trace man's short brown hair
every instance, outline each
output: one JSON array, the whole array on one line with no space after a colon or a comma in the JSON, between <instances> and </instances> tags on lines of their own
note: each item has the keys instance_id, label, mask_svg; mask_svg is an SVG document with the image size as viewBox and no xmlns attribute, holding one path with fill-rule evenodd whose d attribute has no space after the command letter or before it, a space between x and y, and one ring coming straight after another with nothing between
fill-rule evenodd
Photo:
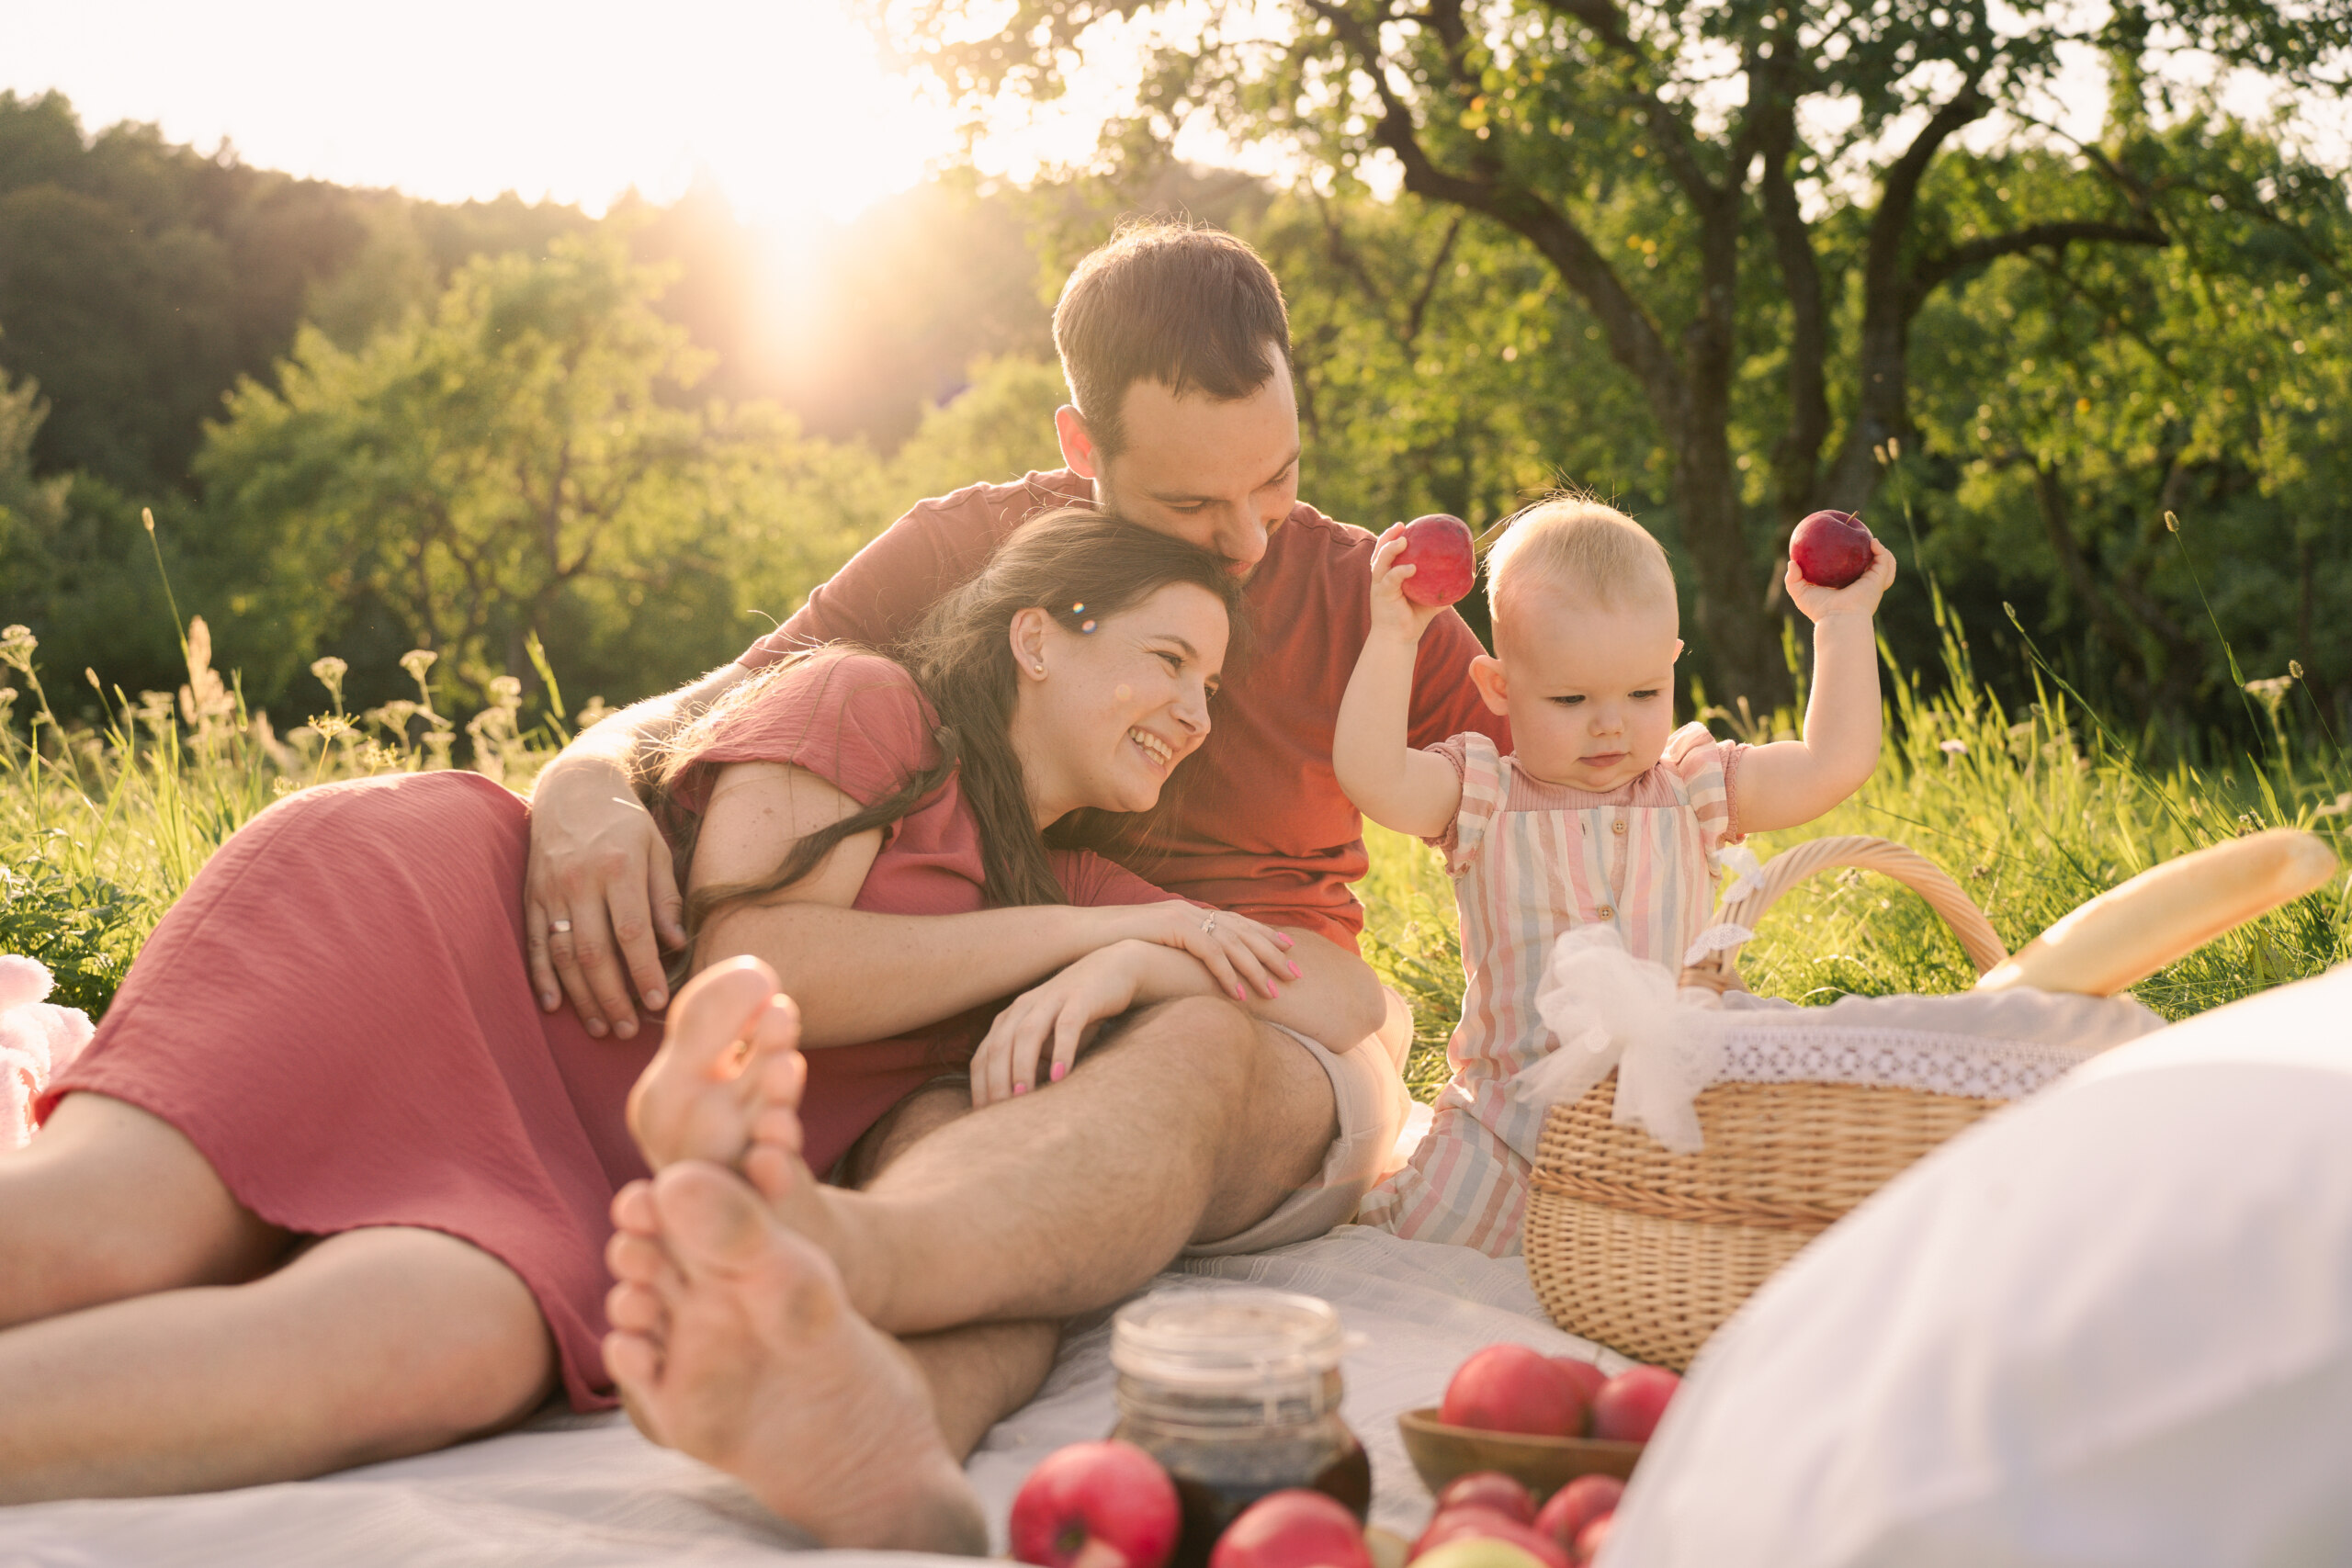
<instances>
[{"instance_id":1,"label":"man's short brown hair","mask_svg":"<svg viewBox=\"0 0 2352 1568\"><path fill-rule=\"evenodd\" d=\"M1064 287L1054 318L1054 337L1073 400L1099 452L1114 457L1127 445L1122 416L1125 392L1139 380L1159 381L1178 395L1195 389L1218 401L1247 398L1289 367L1289 325L1280 287L1262 259L1243 241L1225 231L1185 220L1159 220L1125 222L1108 242L1080 261Z\"/></svg>"}]
</instances>

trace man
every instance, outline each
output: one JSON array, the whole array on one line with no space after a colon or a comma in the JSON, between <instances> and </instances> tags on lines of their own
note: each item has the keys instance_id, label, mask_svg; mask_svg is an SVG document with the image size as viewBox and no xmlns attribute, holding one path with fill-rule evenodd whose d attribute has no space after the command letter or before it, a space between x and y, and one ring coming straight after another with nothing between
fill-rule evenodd
<instances>
[{"instance_id":1,"label":"man","mask_svg":"<svg viewBox=\"0 0 2352 1568\"><path fill-rule=\"evenodd\" d=\"M1404 1108L1396 1070L1409 1023L1353 950L1362 913L1345 886L1366 867L1359 818L1331 773L1330 737L1340 698L1366 631L1370 537L1296 501L1300 445L1280 288L1247 245L1216 231L1165 224L1127 229L1078 266L1056 310L1055 335L1073 398L1056 416L1066 469L925 502L894 525L739 662L584 733L543 775L536 790L526 931L544 1005L568 994L595 1032L635 1032L630 987L654 1009L663 1000L657 938L683 940L666 850L628 789L628 758L758 666L808 643L847 638L887 649L1029 515L1080 500L1217 551L1246 575L1256 649L1220 696L1211 742L1189 764L1146 872L1164 888L1289 931L1300 981L1329 999L1329 1025L1313 1040L1220 1003L1174 1004L1135 1020L1051 1091L972 1113L967 1095L934 1087L900 1104L842 1174L857 1190L819 1190L786 1160L763 1187L769 1215L708 1169L678 1171L617 1206L616 1326L636 1345L615 1369L641 1419L664 1438L743 1476L776 1508L838 1545L887 1544L838 1517L845 1487L811 1466L797 1435L718 1419L710 1406L756 1389L797 1388L784 1421L826 1406L813 1368L854 1368L861 1407L900 1406L871 1391L907 1381L876 1328L907 1341L936 1413L933 1449L958 1457L1032 1393L1051 1363L1057 1319L1118 1300L1186 1247L1237 1252L1313 1236L1347 1217L1385 1156ZM1421 644L1412 743L1478 728L1509 743L1466 679L1476 637L1450 613ZM957 1544L899 1498L870 1510L902 1533L888 1544ZM777 981L737 967L716 1012L752 1017ZM735 1037L673 1025L673 1056L700 1062ZM793 1370L726 1376L718 1364ZM814 1313L841 1342L802 1331ZM671 1087L693 1093L691 1067Z\"/></svg>"}]
</instances>

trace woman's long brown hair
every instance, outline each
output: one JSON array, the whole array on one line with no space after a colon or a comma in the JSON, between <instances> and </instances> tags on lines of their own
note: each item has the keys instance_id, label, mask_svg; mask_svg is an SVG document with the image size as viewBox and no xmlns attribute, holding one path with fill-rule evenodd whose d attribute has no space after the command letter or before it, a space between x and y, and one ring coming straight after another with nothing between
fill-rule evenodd
<instances>
[{"instance_id":1,"label":"woman's long brown hair","mask_svg":"<svg viewBox=\"0 0 2352 1568\"><path fill-rule=\"evenodd\" d=\"M1040 607L1074 633L1135 605L1170 583L1192 583L1218 597L1231 625L1228 663L1245 640L1240 581L1223 557L1089 508L1068 508L1033 518L1006 540L974 579L933 605L916 632L889 651L908 671L936 715L934 764L913 771L890 794L799 840L769 874L748 881L692 891L684 912L689 942L673 964L674 985L690 967L698 932L723 910L764 901L806 878L841 841L904 818L956 775L978 823L988 900L998 907L1065 902L1067 896L1046 857L1009 732L1019 685L1009 632L1019 611ZM650 787L650 805L673 846L678 884L687 886L701 817L679 801L680 786L716 737L779 680L828 678L818 667L838 657L838 648L793 656L734 687L665 747Z\"/></svg>"}]
</instances>

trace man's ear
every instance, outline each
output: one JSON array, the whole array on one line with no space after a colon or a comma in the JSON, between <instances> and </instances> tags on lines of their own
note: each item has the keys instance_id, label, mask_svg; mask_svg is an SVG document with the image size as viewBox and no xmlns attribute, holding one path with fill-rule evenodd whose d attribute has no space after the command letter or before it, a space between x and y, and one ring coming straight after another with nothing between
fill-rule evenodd
<instances>
[{"instance_id":1,"label":"man's ear","mask_svg":"<svg viewBox=\"0 0 2352 1568\"><path fill-rule=\"evenodd\" d=\"M1064 404L1056 411L1055 419L1061 453L1068 468L1079 476L1091 480L1099 479L1099 460L1091 435L1083 415L1073 405Z\"/></svg>"},{"instance_id":2,"label":"man's ear","mask_svg":"<svg viewBox=\"0 0 2352 1568\"><path fill-rule=\"evenodd\" d=\"M1011 624L1009 638L1018 673L1033 678L1041 678L1046 674L1045 653L1051 616L1042 607L1029 607L1017 612Z\"/></svg>"},{"instance_id":3,"label":"man's ear","mask_svg":"<svg viewBox=\"0 0 2352 1568\"><path fill-rule=\"evenodd\" d=\"M1506 671L1502 663L1491 655L1481 654L1474 658L1470 666L1470 674L1487 707L1496 716L1508 716Z\"/></svg>"}]
</instances>

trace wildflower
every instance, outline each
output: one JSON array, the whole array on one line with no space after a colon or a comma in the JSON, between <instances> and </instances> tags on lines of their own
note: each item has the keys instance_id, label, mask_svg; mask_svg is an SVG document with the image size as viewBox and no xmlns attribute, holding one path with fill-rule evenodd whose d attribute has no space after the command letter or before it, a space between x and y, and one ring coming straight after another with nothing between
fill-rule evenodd
<instances>
[{"instance_id":1,"label":"wildflower","mask_svg":"<svg viewBox=\"0 0 2352 1568\"><path fill-rule=\"evenodd\" d=\"M425 649L416 649L401 656L398 661L401 668L422 685L425 682L426 672L438 658L437 652Z\"/></svg>"},{"instance_id":2,"label":"wildflower","mask_svg":"<svg viewBox=\"0 0 2352 1568\"><path fill-rule=\"evenodd\" d=\"M2164 520L2168 531L2175 534L2178 534L2179 528L2178 521L2176 514L2171 510L2166 510L2164 513Z\"/></svg>"},{"instance_id":3,"label":"wildflower","mask_svg":"<svg viewBox=\"0 0 2352 1568\"><path fill-rule=\"evenodd\" d=\"M1891 459L1899 460L1901 454L1899 436L1890 436L1886 444L1887 452Z\"/></svg>"},{"instance_id":4,"label":"wildflower","mask_svg":"<svg viewBox=\"0 0 2352 1568\"><path fill-rule=\"evenodd\" d=\"M273 780L273 793L275 796L282 798L301 787L296 781L281 774Z\"/></svg>"},{"instance_id":5,"label":"wildflower","mask_svg":"<svg viewBox=\"0 0 2352 1568\"><path fill-rule=\"evenodd\" d=\"M509 675L501 675L492 679L488 685L488 694L493 706L512 711L520 706L521 683L518 678Z\"/></svg>"},{"instance_id":6,"label":"wildflower","mask_svg":"<svg viewBox=\"0 0 2352 1568\"><path fill-rule=\"evenodd\" d=\"M151 536L154 534L156 526L152 510L148 507L142 507L141 512L142 522L146 530Z\"/></svg>"},{"instance_id":7,"label":"wildflower","mask_svg":"<svg viewBox=\"0 0 2352 1568\"><path fill-rule=\"evenodd\" d=\"M28 676L31 672L32 656L38 646L38 640L27 626L12 624L0 631L0 662Z\"/></svg>"},{"instance_id":8,"label":"wildflower","mask_svg":"<svg viewBox=\"0 0 2352 1568\"><path fill-rule=\"evenodd\" d=\"M336 656L329 655L313 660L310 667L311 672L329 692L332 701L339 712L343 700L343 682L348 667L345 660Z\"/></svg>"},{"instance_id":9,"label":"wildflower","mask_svg":"<svg viewBox=\"0 0 2352 1568\"><path fill-rule=\"evenodd\" d=\"M2300 681L2303 679L2304 671L2299 660L2290 660L2288 667L2290 678L2293 680Z\"/></svg>"},{"instance_id":10,"label":"wildflower","mask_svg":"<svg viewBox=\"0 0 2352 1568\"><path fill-rule=\"evenodd\" d=\"M333 739L353 729L354 721L339 713L322 716L313 716L310 721L311 728L323 739Z\"/></svg>"},{"instance_id":11,"label":"wildflower","mask_svg":"<svg viewBox=\"0 0 2352 1568\"><path fill-rule=\"evenodd\" d=\"M2244 689L2261 702L2275 716L2283 703L2293 683L2292 676L2281 676L2246 682Z\"/></svg>"},{"instance_id":12,"label":"wildflower","mask_svg":"<svg viewBox=\"0 0 2352 1568\"><path fill-rule=\"evenodd\" d=\"M1970 750L1965 740L1954 738L1942 740L1939 744L1939 749L1949 756L1956 756L1964 754Z\"/></svg>"}]
</instances>

